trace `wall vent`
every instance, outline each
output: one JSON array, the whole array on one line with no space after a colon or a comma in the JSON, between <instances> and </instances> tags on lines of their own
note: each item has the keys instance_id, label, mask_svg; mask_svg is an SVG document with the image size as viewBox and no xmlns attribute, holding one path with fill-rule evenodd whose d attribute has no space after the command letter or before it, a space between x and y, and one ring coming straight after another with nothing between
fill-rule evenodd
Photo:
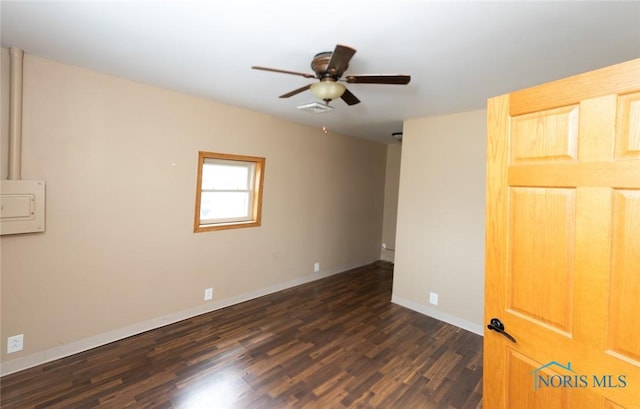
<instances>
[{"instance_id":1,"label":"wall vent","mask_svg":"<svg viewBox=\"0 0 640 409\"><path fill-rule=\"evenodd\" d=\"M297 108L304 111L314 113L322 113L329 112L333 110L333 107L329 106L329 105L317 102L313 102L313 103L306 104L298 106Z\"/></svg>"}]
</instances>

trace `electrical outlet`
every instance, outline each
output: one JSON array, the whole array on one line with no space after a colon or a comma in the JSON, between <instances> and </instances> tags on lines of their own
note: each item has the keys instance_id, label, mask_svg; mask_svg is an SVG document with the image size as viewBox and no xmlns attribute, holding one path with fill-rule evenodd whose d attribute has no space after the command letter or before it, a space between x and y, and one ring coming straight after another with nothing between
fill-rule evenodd
<instances>
[{"instance_id":1,"label":"electrical outlet","mask_svg":"<svg viewBox=\"0 0 640 409\"><path fill-rule=\"evenodd\" d=\"M23 349L24 336L23 334L19 334L19 335L8 337L7 348L7 353L12 353L20 351Z\"/></svg>"},{"instance_id":2,"label":"electrical outlet","mask_svg":"<svg viewBox=\"0 0 640 409\"><path fill-rule=\"evenodd\" d=\"M212 300L213 296L213 289L211 288L206 288L204 294L204 300L207 301Z\"/></svg>"},{"instance_id":3,"label":"electrical outlet","mask_svg":"<svg viewBox=\"0 0 640 409\"><path fill-rule=\"evenodd\" d=\"M382 243L382 249L386 249L387 247L386 243Z\"/></svg>"},{"instance_id":4,"label":"electrical outlet","mask_svg":"<svg viewBox=\"0 0 640 409\"><path fill-rule=\"evenodd\" d=\"M430 304L434 305L438 305L438 293L432 292L430 292L430 296L429 301L430 299Z\"/></svg>"},{"instance_id":5,"label":"electrical outlet","mask_svg":"<svg viewBox=\"0 0 640 409\"><path fill-rule=\"evenodd\" d=\"M314 272L319 272L320 270L320 264L319 262L315 262L314 265Z\"/></svg>"}]
</instances>

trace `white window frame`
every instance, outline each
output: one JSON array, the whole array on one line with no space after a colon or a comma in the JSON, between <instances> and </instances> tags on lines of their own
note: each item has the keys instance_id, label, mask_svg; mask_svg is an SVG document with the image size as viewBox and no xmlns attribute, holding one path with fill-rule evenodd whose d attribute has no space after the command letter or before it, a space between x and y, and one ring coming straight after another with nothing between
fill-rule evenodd
<instances>
[{"instance_id":1,"label":"white window frame","mask_svg":"<svg viewBox=\"0 0 640 409\"><path fill-rule=\"evenodd\" d=\"M200 151L198 157L198 166L196 192L196 202L195 211L194 232L201 232L217 230L261 226L262 197L264 174L265 158L251 156L208 152ZM205 219L201 218L201 209L203 193L209 192L245 192L249 194L249 214L239 217ZM232 190L210 189L203 189L202 182L202 177L204 166L212 163L222 164L230 166L244 167L248 169L248 190L236 189Z\"/></svg>"}]
</instances>

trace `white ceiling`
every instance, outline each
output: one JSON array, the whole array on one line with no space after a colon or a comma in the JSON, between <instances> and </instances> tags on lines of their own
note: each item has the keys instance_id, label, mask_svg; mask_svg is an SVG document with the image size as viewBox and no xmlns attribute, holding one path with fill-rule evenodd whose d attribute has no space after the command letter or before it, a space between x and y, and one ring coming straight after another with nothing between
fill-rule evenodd
<instances>
[{"instance_id":1,"label":"white ceiling","mask_svg":"<svg viewBox=\"0 0 640 409\"><path fill-rule=\"evenodd\" d=\"M439 2L412 0L340 0L306 1L300 0L156 1L1 1L1 45L18 47L31 54L141 82L193 94L320 128L324 125L335 132L388 143L392 132L401 131L403 119L483 109L488 97L640 57L640 2L520 2ZM315 53L332 50L338 43L358 49L346 74L412 74L412 82L408 86L357 84L347 86L363 103L348 107L341 99L331 103L335 110L323 115L296 110L297 106L314 101L309 91L285 100L277 96L311 82L303 77L250 70L255 65L312 73L309 65Z\"/></svg>"}]
</instances>

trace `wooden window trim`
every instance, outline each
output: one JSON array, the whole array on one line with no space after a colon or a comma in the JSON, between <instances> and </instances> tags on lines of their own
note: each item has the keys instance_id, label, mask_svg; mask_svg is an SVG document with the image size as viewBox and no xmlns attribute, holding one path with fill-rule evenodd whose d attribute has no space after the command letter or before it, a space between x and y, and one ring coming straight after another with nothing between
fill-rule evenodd
<instances>
[{"instance_id":1,"label":"wooden window trim","mask_svg":"<svg viewBox=\"0 0 640 409\"><path fill-rule=\"evenodd\" d=\"M250 227L256 227L261 225L262 202L262 198L264 178L264 171L266 159L262 157L199 151L198 160L195 207L194 226L194 233L202 232ZM203 166L206 159L214 159L234 161L251 162L255 164L253 183L252 218L248 221L237 221L208 224L203 225L200 221L200 214L202 191L202 176Z\"/></svg>"}]
</instances>

